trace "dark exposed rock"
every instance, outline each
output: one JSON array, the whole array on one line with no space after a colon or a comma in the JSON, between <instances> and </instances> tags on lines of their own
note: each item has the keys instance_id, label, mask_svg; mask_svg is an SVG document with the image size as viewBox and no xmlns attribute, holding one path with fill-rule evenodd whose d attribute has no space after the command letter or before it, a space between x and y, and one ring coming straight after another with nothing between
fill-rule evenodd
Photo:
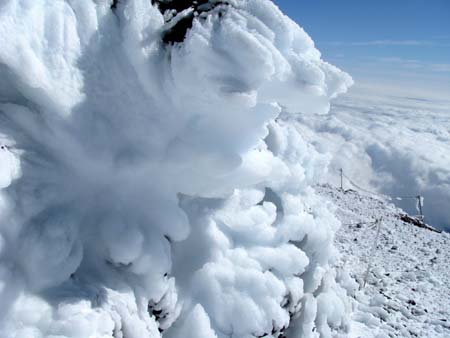
<instances>
[{"instance_id":1,"label":"dark exposed rock","mask_svg":"<svg viewBox=\"0 0 450 338\"><path fill-rule=\"evenodd\" d=\"M195 18L204 18L214 9L219 7L225 11L229 5L228 0L152 0L152 3L157 6L165 18L167 26L166 30L163 32L162 37L163 42L167 44L171 44L184 41L188 30L192 28L193 22ZM223 15L223 12L219 12L219 16Z\"/></svg>"},{"instance_id":2,"label":"dark exposed rock","mask_svg":"<svg viewBox=\"0 0 450 338\"><path fill-rule=\"evenodd\" d=\"M411 299L412 300L408 300L407 303L414 306L416 305L416 302L415 301Z\"/></svg>"},{"instance_id":3,"label":"dark exposed rock","mask_svg":"<svg viewBox=\"0 0 450 338\"><path fill-rule=\"evenodd\" d=\"M116 9L119 2L119 0L113 0L111 5L111 9L114 9L112 10Z\"/></svg>"},{"instance_id":4,"label":"dark exposed rock","mask_svg":"<svg viewBox=\"0 0 450 338\"><path fill-rule=\"evenodd\" d=\"M429 230L434 232L441 233L442 231L436 229L425 223L421 220L415 217L410 216L406 214L400 214L399 217L403 222L415 225L415 226Z\"/></svg>"}]
</instances>

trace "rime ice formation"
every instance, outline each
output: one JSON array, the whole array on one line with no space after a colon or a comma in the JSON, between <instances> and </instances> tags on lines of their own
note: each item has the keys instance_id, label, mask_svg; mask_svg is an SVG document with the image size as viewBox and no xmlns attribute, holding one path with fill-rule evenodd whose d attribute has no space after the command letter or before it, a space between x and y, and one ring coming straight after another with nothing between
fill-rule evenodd
<instances>
[{"instance_id":1,"label":"rime ice formation","mask_svg":"<svg viewBox=\"0 0 450 338\"><path fill-rule=\"evenodd\" d=\"M302 112L327 113L330 99L345 90L352 82L349 76L322 60L308 35L268 0L201 1L200 5L178 8L180 1L124 0L120 1L84 0L5 0L0 3L0 127L2 147L0 151L0 337L63 337L168 338L281 337L330 337L331 331L346 328L345 292L338 284L329 263L335 255L331 240L339 223L311 187L312 180L326 171L328 157L318 154L289 123L290 114Z\"/></svg>"}]
</instances>

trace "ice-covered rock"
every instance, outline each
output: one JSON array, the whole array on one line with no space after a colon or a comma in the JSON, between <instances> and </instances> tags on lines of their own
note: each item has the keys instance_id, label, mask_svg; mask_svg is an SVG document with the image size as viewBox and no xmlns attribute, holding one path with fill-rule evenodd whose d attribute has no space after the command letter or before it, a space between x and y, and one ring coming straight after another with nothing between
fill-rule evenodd
<instances>
[{"instance_id":1,"label":"ice-covered rock","mask_svg":"<svg viewBox=\"0 0 450 338\"><path fill-rule=\"evenodd\" d=\"M7 337L113 337L118 338L169 337L281 337L285 334L309 337L330 337L330 330L345 326L345 293L335 281L335 274L329 264L335 253L331 242L339 223L310 186L315 178L323 174L329 158L316 152L288 122L292 113L327 113L330 99L350 86L352 78L322 60L310 37L268 0L202 1L182 39L166 39L177 15L188 17L190 8L169 10L177 1L126 0L121 1L65 0L26 1L8 0L0 3L0 131L9 145L2 156L0 186L0 332Z\"/></svg>"}]
</instances>

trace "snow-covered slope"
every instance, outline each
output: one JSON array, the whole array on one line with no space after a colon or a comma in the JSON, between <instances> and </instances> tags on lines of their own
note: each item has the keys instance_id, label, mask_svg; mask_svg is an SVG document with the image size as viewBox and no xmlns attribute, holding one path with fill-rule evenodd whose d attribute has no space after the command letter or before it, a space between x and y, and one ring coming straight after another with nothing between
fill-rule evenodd
<instances>
[{"instance_id":1,"label":"snow-covered slope","mask_svg":"<svg viewBox=\"0 0 450 338\"><path fill-rule=\"evenodd\" d=\"M339 223L310 186L327 170L327 156L319 154L285 118L299 112L327 114L332 99L352 85L351 77L323 60L310 37L269 0L117 0L4 0L0 4L0 139L6 146L0 152L0 338L76 337L81 338L240 338L297 336L329 338L332 331L345 331L348 323L348 300L330 263L334 256L333 237Z\"/></svg>"},{"instance_id":2,"label":"snow-covered slope","mask_svg":"<svg viewBox=\"0 0 450 338\"><path fill-rule=\"evenodd\" d=\"M391 204L359 193L352 190L342 191L329 185L315 187L319 194L336 205L336 215L343 224L336 234L335 243L341 254L337 265L349 273L361 286L369 264L371 264L366 286L358 291L359 286L350 280L342 281L354 298L354 309L352 325L349 337L372 338L396 337L445 338L450 337L450 271L449 267L450 257L450 234L435 232L401 221L399 217L404 212ZM381 228L376 250L373 250L377 229L373 222L382 217Z\"/></svg>"}]
</instances>

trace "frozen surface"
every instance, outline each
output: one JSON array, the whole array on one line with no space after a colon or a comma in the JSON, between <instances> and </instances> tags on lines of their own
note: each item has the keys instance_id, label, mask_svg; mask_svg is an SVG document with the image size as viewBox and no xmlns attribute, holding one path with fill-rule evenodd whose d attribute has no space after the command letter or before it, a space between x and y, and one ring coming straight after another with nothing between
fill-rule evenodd
<instances>
[{"instance_id":1,"label":"frozen surface","mask_svg":"<svg viewBox=\"0 0 450 338\"><path fill-rule=\"evenodd\" d=\"M326 173L329 157L318 153L291 124L291 112L328 113L330 99L345 91L352 82L351 77L323 61L309 36L267 0L211 1L200 9L162 12L148 0L111 1L75 0L6 0L0 2L0 130L2 143L0 169L0 336L8 338L73 337L118 338L171 337L213 338L236 337L328 337L348 329L348 305L346 290L336 283L336 273L331 264L336 258L332 237L340 223L310 186ZM170 34L186 23L192 25L181 38Z\"/></svg>"},{"instance_id":2,"label":"frozen surface","mask_svg":"<svg viewBox=\"0 0 450 338\"><path fill-rule=\"evenodd\" d=\"M327 185L317 187L318 194L326 198L336 206L336 215L343 224L336 234L335 243L341 254L338 264L338 270L349 271L353 279L343 279L339 282L347 287L353 299L353 311L350 331L348 337L354 338L415 337L442 338L450 336L450 276L448 265L450 258L450 235L444 232L439 233L418 227L400 220L398 215L404 212L391 204L381 200L361 195L354 191L342 191ZM382 217L382 224L376 250L373 250L377 229L371 222ZM357 282L362 285L369 262L371 266L366 287L360 290Z\"/></svg>"}]
</instances>

